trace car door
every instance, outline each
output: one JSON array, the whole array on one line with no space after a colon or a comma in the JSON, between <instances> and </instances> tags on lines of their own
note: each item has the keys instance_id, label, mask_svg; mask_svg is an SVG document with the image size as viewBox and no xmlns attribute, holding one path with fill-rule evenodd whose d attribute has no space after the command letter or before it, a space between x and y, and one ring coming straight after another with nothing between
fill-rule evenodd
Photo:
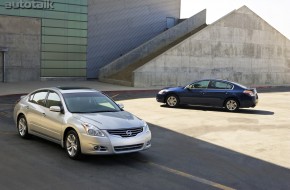
<instances>
[{"instance_id":1,"label":"car door","mask_svg":"<svg viewBox=\"0 0 290 190\"><path fill-rule=\"evenodd\" d=\"M60 112L56 112L50 111L50 107L53 106L57 106L61 108L62 108L62 104L63 105L60 97L57 93L53 91L49 91L46 101L46 106L44 109L43 126L42 126L45 131L45 134L53 140L60 141L61 139L62 129L64 122L64 114Z\"/></svg>"},{"instance_id":2,"label":"car door","mask_svg":"<svg viewBox=\"0 0 290 190\"><path fill-rule=\"evenodd\" d=\"M23 108L27 110L26 112L27 114L26 115L28 123L29 129L30 130L33 132L40 133L44 133L43 128L42 130L43 118L45 111L44 112L45 106L45 102L48 91L46 90L41 90L43 91L38 91L30 95L28 102L28 104Z\"/></svg>"},{"instance_id":3,"label":"car door","mask_svg":"<svg viewBox=\"0 0 290 190\"><path fill-rule=\"evenodd\" d=\"M186 87L185 91L181 94L182 98L182 103L196 105L205 105L206 103L205 98L204 100L204 95L208 86L208 85L210 81L208 80L204 80L202 81L198 81L191 84Z\"/></svg>"},{"instance_id":4,"label":"car door","mask_svg":"<svg viewBox=\"0 0 290 190\"><path fill-rule=\"evenodd\" d=\"M222 107L225 100L228 95L229 94L231 93L233 86L232 84L228 83L229 82L215 80L211 80L208 87L207 91L204 95L204 99L206 100L208 106L215 106Z\"/></svg>"}]
</instances>

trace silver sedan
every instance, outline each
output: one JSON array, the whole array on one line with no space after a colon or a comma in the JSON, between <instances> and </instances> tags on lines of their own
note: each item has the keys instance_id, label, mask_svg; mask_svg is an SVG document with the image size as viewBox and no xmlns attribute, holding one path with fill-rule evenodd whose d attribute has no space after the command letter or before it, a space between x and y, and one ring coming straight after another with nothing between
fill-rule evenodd
<instances>
[{"instance_id":1,"label":"silver sedan","mask_svg":"<svg viewBox=\"0 0 290 190\"><path fill-rule=\"evenodd\" d=\"M69 157L73 159L77 159L83 154L111 154L128 153L145 150L151 147L151 132L146 122L140 119L128 112L123 110L123 106L116 103L101 92L92 89L82 88L56 87L37 90L21 98L14 108L14 119L19 133L22 138L27 138L32 134L59 144L64 147Z\"/></svg>"}]
</instances>

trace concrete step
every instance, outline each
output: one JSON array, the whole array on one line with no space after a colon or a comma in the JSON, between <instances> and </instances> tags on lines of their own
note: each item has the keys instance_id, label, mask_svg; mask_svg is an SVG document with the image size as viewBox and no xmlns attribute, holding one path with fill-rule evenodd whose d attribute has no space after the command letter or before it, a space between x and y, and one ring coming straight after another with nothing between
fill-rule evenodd
<instances>
[{"instance_id":1,"label":"concrete step","mask_svg":"<svg viewBox=\"0 0 290 190\"><path fill-rule=\"evenodd\" d=\"M112 75L105 79L107 79L117 81L122 81L125 83L124 84L133 82L132 78L133 74L133 71L144 65L148 62L160 55L164 53L171 48L178 44L192 35L198 32L203 29L208 25L206 24L204 24L194 30L179 38L174 41L168 45L159 49L151 54L143 58L142 58L131 64L122 70Z\"/></svg>"},{"instance_id":2,"label":"concrete step","mask_svg":"<svg viewBox=\"0 0 290 190\"><path fill-rule=\"evenodd\" d=\"M191 17L181 22L158 35L139 46L105 66L100 69L99 79L105 78L109 78L117 80L132 81L132 72L154 58L161 54L187 37L191 35L192 31L195 31L195 29L200 29L200 27L204 27L206 24L206 10L204 10Z\"/></svg>"},{"instance_id":3,"label":"concrete step","mask_svg":"<svg viewBox=\"0 0 290 190\"><path fill-rule=\"evenodd\" d=\"M119 80L110 78L102 78L98 80L105 83L106 83L119 85L124 86L132 87L133 86L132 82L123 80Z\"/></svg>"}]
</instances>

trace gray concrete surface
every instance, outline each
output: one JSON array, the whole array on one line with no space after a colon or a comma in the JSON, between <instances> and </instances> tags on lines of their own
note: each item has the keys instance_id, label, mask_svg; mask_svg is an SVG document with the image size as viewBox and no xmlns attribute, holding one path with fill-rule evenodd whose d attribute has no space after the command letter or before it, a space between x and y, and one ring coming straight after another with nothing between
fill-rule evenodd
<instances>
[{"instance_id":1,"label":"gray concrete surface","mask_svg":"<svg viewBox=\"0 0 290 190\"><path fill-rule=\"evenodd\" d=\"M290 119L289 115L290 105L290 92L284 92L259 93L259 104L254 109L242 109L236 113L229 113L221 109L187 106L176 109L172 109L164 107L160 103L155 102L155 98L145 98L143 99L122 101L126 109L149 122L192 138L201 140L248 156L290 169Z\"/></svg>"},{"instance_id":2,"label":"gray concrete surface","mask_svg":"<svg viewBox=\"0 0 290 190\"><path fill-rule=\"evenodd\" d=\"M247 85L290 85L290 41L278 31L244 5L243 7L230 13L182 42L138 69L134 71L134 82L133 86L139 87L160 86L171 86L182 85L190 81L206 78L219 78L231 80Z\"/></svg>"},{"instance_id":3,"label":"gray concrete surface","mask_svg":"<svg viewBox=\"0 0 290 190\"><path fill-rule=\"evenodd\" d=\"M5 73L6 71L5 81L9 82L22 81L34 81L40 79L40 61L41 25L40 19L34 18L30 18L10 16L0 16L0 46L8 48L8 52L6 52L6 66ZM2 67L0 69L0 76L3 76Z\"/></svg>"},{"instance_id":4,"label":"gray concrete surface","mask_svg":"<svg viewBox=\"0 0 290 190\"><path fill-rule=\"evenodd\" d=\"M136 88L123 86L104 83L97 81L93 80L89 81L79 80L76 81L72 80L54 80L52 81L36 81L24 82L2 83L0 81L0 96L4 95L15 94L19 94L28 93L34 90L41 88L49 87L64 86L83 87L87 87L95 89L101 91L126 91L147 90L151 90L155 88Z\"/></svg>"},{"instance_id":5,"label":"gray concrete surface","mask_svg":"<svg viewBox=\"0 0 290 190\"><path fill-rule=\"evenodd\" d=\"M174 109L163 107L152 98L155 94L140 99L140 93L132 93L130 99L125 100L123 93L115 97L125 104L125 109L144 119L149 123L153 135L152 148L141 153L115 156L87 156L81 161L72 161L66 155L64 150L57 145L35 137L28 140L21 139L17 134L12 118L11 112L17 96L0 97L0 181L1 189L41 189L91 189L95 188L102 189L149 189L153 190L166 189L253 189L258 190L283 189L290 189L289 122L288 112L289 108L289 92L260 93L260 104L254 109L244 109L237 113L229 113L219 109L195 107L185 107Z\"/></svg>"},{"instance_id":6,"label":"gray concrete surface","mask_svg":"<svg viewBox=\"0 0 290 190\"><path fill-rule=\"evenodd\" d=\"M167 30L155 37L143 44L117 59L109 64L101 68L100 71L99 79L102 80L109 77L109 76L114 74L129 66L130 64L134 64L139 61L143 59L164 47L168 46L176 40L196 29L205 24L206 24L206 10L204 10L189 18L175 26Z\"/></svg>"}]
</instances>

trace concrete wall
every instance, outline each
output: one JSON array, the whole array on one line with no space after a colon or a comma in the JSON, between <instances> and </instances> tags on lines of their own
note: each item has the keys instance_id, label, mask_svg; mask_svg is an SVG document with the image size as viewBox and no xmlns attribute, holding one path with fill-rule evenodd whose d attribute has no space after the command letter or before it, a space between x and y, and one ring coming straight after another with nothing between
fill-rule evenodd
<instances>
[{"instance_id":1,"label":"concrete wall","mask_svg":"<svg viewBox=\"0 0 290 190\"><path fill-rule=\"evenodd\" d=\"M34 18L30 18L10 16L0 16L0 47L6 47L10 50L6 54L6 81L9 82L20 81L39 80L40 76L40 56L41 34L41 23L40 19ZM2 68L0 68L0 73L2 72Z\"/></svg>"},{"instance_id":2,"label":"concrete wall","mask_svg":"<svg viewBox=\"0 0 290 190\"><path fill-rule=\"evenodd\" d=\"M3 52L0 51L0 82L3 82Z\"/></svg>"},{"instance_id":3,"label":"concrete wall","mask_svg":"<svg viewBox=\"0 0 290 190\"><path fill-rule=\"evenodd\" d=\"M54 77L68 77L85 78L86 76L87 56L87 19L88 15L87 0L54 0L53 9L24 9L20 8L10 9L5 8L5 3L10 2L18 2L18 0L0 0L0 15L6 16L5 15L30 18L37 18L41 19L41 66L40 71L42 79ZM40 78L36 79L40 81Z\"/></svg>"},{"instance_id":4,"label":"concrete wall","mask_svg":"<svg viewBox=\"0 0 290 190\"><path fill-rule=\"evenodd\" d=\"M163 32L166 28L166 17L180 18L180 0L121 0L118 1L114 0L88 0L88 24L89 22L88 35L89 39L88 44L88 61L87 74L88 78L97 78L99 73L99 69L109 63L154 37Z\"/></svg>"},{"instance_id":5,"label":"concrete wall","mask_svg":"<svg viewBox=\"0 0 290 190\"><path fill-rule=\"evenodd\" d=\"M248 8L244 7L232 12L179 44L142 67L134 71L134 86L139 87L184 85L196 79L211 78L219 78L231 80L247 85L290 85L290 44L289 40Z\"/></svg>"},{"instance_id":6,"label":"concrete wall","mask_svg":"<svg viewBox=\"0 0 290 190\"><path fill-rule=\"evenodd\" d=\"M137 61L142 59L164 47L169 45L176 40L201 26L206 24L206 10L204 10L175 26L167 30L155 37L136 48L102 68L100 70L100 78L104 78L109 76L125 68L129 65Z\"/></svg>"}]
</instances>

